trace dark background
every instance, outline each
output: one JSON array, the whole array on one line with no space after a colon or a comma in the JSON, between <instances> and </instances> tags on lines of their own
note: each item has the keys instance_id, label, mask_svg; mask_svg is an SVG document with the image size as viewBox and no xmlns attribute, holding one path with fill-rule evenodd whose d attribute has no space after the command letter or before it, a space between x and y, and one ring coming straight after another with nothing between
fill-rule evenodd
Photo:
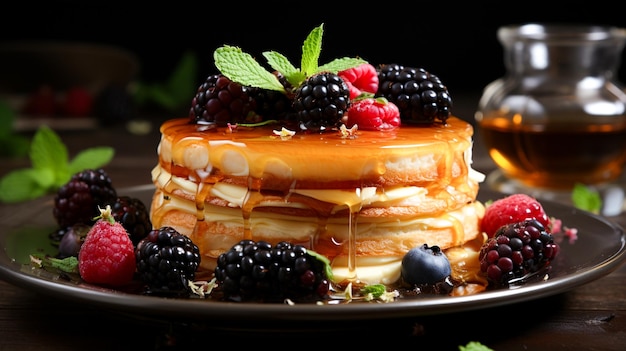
<instances>
[{"instance_id":1,"label":"dark background","mask_svg":"<svg viewBox=\"0 0 626 351\"><path fill-rule=\"evenodd\" d=\"M137 54L141 67L138 78L146 82L163 80L171 73L184 51L191 50L200 58L199 84L208 75L216 72L212 62L212 51L224 44L236 45L256 57L268 49L284 53L298 68L302 41L315 26L325 23L321 64L342 56L359 56L374 64L395 62L408 66L419 66L439 76L454 96L464 92L480 92L484 86L503 74L502 49L496 37L497 28L502 25L532 22L573 23L626 26L626 14L614 7L616 3L607 1L571 1L559 3L545 1L467 1L455 4L449 1L416 1L410 2L382 1L366 6L365 2L289 1L260 1L253 3L238 1L203 1L148 2L59 1L36 4L28 2L14 3L11 10L3 10L4 19L0 24L0 41L31 40L48 40L98 43L118 46ZM619 80L626 81L626 67L619 70Z\"/></svg>"}]
</instances>

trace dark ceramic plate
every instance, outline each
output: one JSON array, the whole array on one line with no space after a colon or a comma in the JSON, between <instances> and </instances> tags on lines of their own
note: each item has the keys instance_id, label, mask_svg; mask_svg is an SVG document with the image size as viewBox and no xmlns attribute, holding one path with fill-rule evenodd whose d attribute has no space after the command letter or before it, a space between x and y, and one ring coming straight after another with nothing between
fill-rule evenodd
<instances>
[{"instance_id":1,"label":"dark ceramic plate","mask_svg":"<svg viewBox=\"0 0 626 351\"><path fill-rule=\"evenodd\" d=\"M54 274L31 269L27 262L29 254L46 247L50 253L56 253L46 236L56 228L52 213L52 199L46 199L16 206L5 206L0 213L0 277L17 286L57 298L69 299L109 310L140 317L206 321L211 320L227 323L236 321L261 322L290 322L332 321L337 322L356 319L384 319L441 314L474 310L527 301L557 294L590 282L608 274L618 267L625 258L625 233L621 227L602 217L553 202L542 201L546 212L551 216L561 219L566 226L578 229L578 239L575 243L561 242L561 252L553 264L549 279L532 281L514 288L484 292L475 295L458 297L442 296L401 300L390 303L354 303L341 305L234 303L210 301L199 299L172 299L126 293L90 285L69 282ZM149 204L153 191L153 185L118 190L120 194L137 197ZM500 198L503 194L480 190L479 200L485 201Z\"/></svg>"}]
</instances>

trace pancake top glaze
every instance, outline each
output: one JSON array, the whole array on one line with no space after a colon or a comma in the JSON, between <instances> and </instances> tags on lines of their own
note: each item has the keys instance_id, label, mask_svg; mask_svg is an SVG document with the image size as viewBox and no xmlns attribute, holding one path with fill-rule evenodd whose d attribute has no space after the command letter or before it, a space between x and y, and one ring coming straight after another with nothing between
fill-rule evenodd
<instances>
[{"instance_id":1,"label":"pancake top glaze","mask_svg":"<svg viewBox=\"0 0 626 351\"><path fill-rule=\"evenodd\" d=\"M296 188L347 188L369 186L423 186L429 182L454 183L456 179L464 179L473 172L470 168L473 128L469 123L452 116L446 124L423 126L406 126L390 131L350 131L338 129L321 133L291 133L279 126L222 128L190 123L188 118L173 119L165 122L161 127L162 138L159 146L160 166L175 176L213 183L224 177L254 179L260 189L285 190Z\"/></svg>"}]
</instances>

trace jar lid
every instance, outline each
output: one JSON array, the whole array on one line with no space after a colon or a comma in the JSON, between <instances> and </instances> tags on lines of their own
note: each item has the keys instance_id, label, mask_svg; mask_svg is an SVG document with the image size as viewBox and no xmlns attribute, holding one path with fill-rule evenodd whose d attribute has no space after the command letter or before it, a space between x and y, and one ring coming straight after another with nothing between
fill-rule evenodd
<instances>
[{"instance_id":1,"label":"jar lid","mask_svg":"<svg viewBox=\"0 0 626 351\"><path fill-rule=\"evenodd\" d=\"M626 29L610 26L587 25L581 24L557 24L549 23L545 24L537 23L530 23L528 24L503 26L498 29L498 36L501 41L507 42L515 40L544 41L551 41L564 42L597 41L615 40L622 41L626 39Z\"/></svg>"}]
</instances>

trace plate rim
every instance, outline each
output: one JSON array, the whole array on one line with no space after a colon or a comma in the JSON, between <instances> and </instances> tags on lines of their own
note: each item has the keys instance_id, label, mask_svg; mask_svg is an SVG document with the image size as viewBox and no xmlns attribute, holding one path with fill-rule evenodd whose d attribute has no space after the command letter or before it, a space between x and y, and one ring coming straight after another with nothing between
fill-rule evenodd
<instances>
[{"instance_id":1,"label":"plate rim","mask_svg":"<svg viewBox=\"0 0 626 351\"><path fill-rule=\"evenodd\" d=\"M569 212L573 215L582 215L600 222L613 231L611 234L619 238L619 244L615 243L615 250L610 255L575 273L556 277L543 281L530 283L516 288L487 291L467 296L437 296L386 303L355 303L335 305L254 303L229 302L205 300L201 298L179 298L175 299L127 293L87 284L75 284L59 282L23 272L24 265L14 262L9 256L4 246L0 252L0 278L18 287L58 298L68 299L122 312L132 311L136 314L156 318L176 318L184 320L205 320L209 318L239 320L243 317L251 321L293 321L346 320L358 318L382 319L447 314L489 308L532 300L558 294L600 278L617 269L626 260L626 233L619 224L605 217L547 200L541 200L542 205L550 212ZM154 186L149 184L120 189L118 193L131 195L154 190ZM479 200L494 199L507 195L496 191L480 189ZM48 200L38 206L32 206L32 201L22 207L32 211L52 205ZM4 243L9 231L1 231L0 241ZM5 216L1 216L0 223L6 220Z\"/></svg>"}]
</instances>

